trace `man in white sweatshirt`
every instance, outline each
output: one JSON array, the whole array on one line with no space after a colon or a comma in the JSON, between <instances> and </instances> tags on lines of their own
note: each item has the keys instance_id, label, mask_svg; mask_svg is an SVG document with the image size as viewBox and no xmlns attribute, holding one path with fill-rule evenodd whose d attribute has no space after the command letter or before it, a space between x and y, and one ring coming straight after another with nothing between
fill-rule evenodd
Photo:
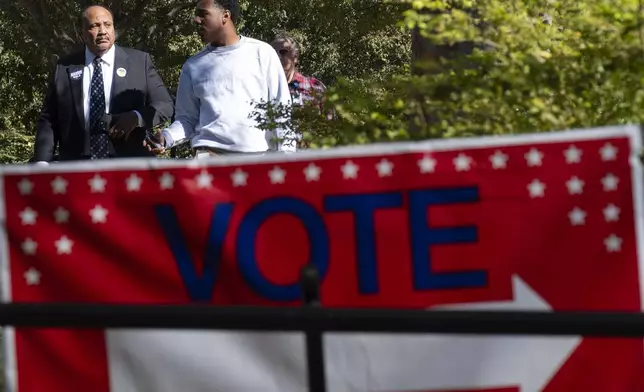
<instances>
[{"instance_id":1,"label":"man in white sweatshirt","mask_svg":"<svg viewBox=\"0 0 644 392\"><path fill-rule=\"evenodd\" d=\"M176 98L175 121L160 133L152 137L157 146L146 142L150 150L158 153L172 146L178 141L186 138L190 140L192 149L197 157L237 153L260 153L268 151L294 151L296 143L292 134L288 135L286 130L264 131L259 129L251 114L257 110L256 105L262 102L291 106L291 99L288 84L277 53L268 43L238 35L235 26L240 14L239 0L199 0L196 8L195 19L202 38L208 45L204 50L187 60L182 69Z\"/></svg>"}]
</instances>

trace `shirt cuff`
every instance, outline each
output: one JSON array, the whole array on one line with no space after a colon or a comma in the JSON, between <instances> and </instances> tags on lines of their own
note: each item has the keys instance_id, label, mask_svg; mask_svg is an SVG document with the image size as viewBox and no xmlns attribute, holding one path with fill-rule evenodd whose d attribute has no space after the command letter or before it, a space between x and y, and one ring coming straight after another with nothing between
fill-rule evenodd
<instances>
[{"instance_id":1,"label":"shirt cuff","mask_svg":"<svg viewBox=\"0 0 644 392\"><path fill-rule=\"evenodd\" d=\"M165 148L172 147L174 143L174 141L171 135L168 131L164 130L162 131L162 135L164 139L164 146Z\"/></svg>"},{"instance_id":2,"label":"shirt cuff","mask_svg":"<svg viewBox=\"0 0 644 392\"><path fill-rule=\"evenodd\" d=\"M137 116L138 120L138 125L136 125L140 128L142 128L144 124L143 123L142 115L136 110L134 110L134 112Z\"/></svg>"},{"instance_id":3,"label":"shirt cuff","mask_svg":"<svg viewBox=\"0 0 644 392\"><path fill-rule=\"evenodd\" d=\"M290 153L292 152L296 152L297 148L295 140L289 140L285 142L278 146L277 150L281 152L286 152Z\"/></svg>"}]
</instances>

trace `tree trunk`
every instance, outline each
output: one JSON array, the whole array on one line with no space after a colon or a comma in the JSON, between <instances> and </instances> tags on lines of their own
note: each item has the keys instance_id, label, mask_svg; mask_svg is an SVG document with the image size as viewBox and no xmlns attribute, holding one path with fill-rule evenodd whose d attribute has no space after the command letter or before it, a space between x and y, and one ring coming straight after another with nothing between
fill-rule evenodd
<instances>
[{"instance_id":1,"label":"tree trunk","mask_svg":"<svg viewBox=\"0 0 644 392\"><path fill-rule=\"evenodd\" d=\"M431 42L422 36L417 28L412 31L412 58L411 71L413 75L420 76L433 72L441 72L446 71L440 65L440 61L452 59L462 56L466 56L472 53L476 46L475 42L467 41L461 42L451 45L438 45ZM413 99L418 103L418 113L410 119L410 134L415 138L420 138L427 127L439 120L432 113L428 113L424 108L423 102L426 98L422 91L419 91Z\"/></svg>"}]
</instances>

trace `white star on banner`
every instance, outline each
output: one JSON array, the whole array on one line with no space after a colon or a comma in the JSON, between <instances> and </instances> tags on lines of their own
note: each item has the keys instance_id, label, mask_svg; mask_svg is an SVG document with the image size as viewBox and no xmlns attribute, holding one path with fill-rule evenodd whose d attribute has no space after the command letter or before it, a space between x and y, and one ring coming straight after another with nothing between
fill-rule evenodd
<instances>
[{"instance_id":1,"label":"white star on banner","mask_svg":"<svg viewBox=\"0 0 644 392\"><path fill-rule=\"evenodd\" d=\"M21 244L21 248L23 252L27 255L32 255L36 254L37 247L38 245L33 239L29 238L25 239Z\"/></svg>"},{"instance_id":2,"label":"white star on banner","mask_svg":"<svg viewBox=\"0 0 644 392\"><path fill-rule=\"evenodd\" d=\"M318 166L317 167L314 163L310 163L304 170L305 177L307 182L317 181L319 180L322 169Z\"/></svg>"},{"instance_id":3,"label":"white star on banner","mask_svg":"<svg viewBox=\"0 0 644 392\"><path fill-rule=\"evenodd\" d=\"M60 255L65 254L71 254L73 244L75 244L66 236L62 236L59 240L55 241L55 245L57 249L57 253Z\"/></svg>"},{"instance_id":4,"label":"white star on banner","mask_svg":"<svg viewBox=\"0 0 644 392\"><path fill-rule=\"evenodd\" d=\"M234 187L245 186L247 185L248 173L244 172L241 168L237 168L230 176Z\"/></svg>"},{"instance_id":5,"label":"white star on banner","mask_svg":"<svg viewBox=\"0 0 644 392\"><path fill-rule=\"evenodd\" d=\"M350 160L349 159L341 168L341 169L343 173L343 177L346 179L356 179L359 168L359 167Z\"/></svg>"},{"instance_id":6,"label":"white star on banner","mask_svg":"<svg viewBox=\"0 0 644 392\"><path fill-rule=\"evenodd\" d=\"M34 185L29 179L25 178L23 178L18 184L19 191L20 195L28 195L32 193Z\"/></svg>"},{"instance_id":7,"label":"white star on banner","mask_svg":"<svg viewBox=\"0 0 644 392\"><path fill-rule=\"evenodd\" d=\"M54 215L56 223L67 223L69 219L70 214L69 211L61 207L59 207L54 211Z\"/></svg>"},{"instance_id":8,"label":"white star on banner","mask_svg":"<svg viewBox=\"0 0 644 392\"><path fill-rule=\"evenodd\" d=\"M542 197L544 196L546 187L544 183L540 182L538 179L534 179L527 187L531 198Z\"/></svg>"},{"instance_id":9,"label":"white star on banner","mask_svg":"<svg viewBox=\"0 0 644 392\"><path fill-rule=\"evenodd\" d=\"M195 178L195 179L197 183L197 187L201 189L208 188L212 187L213 176L210 174L204 169Z\"/></svg>"},{"instance_id":10,"label":"white star on banner","mask_svg":"<svg viewBox=\"0 0 644 392\"><path fill-rule=\"evenodd\" d=\"M128 192L131 192L140 191L143 179L139 177L136 174L132 173L126 180L126 187Z\"/></svg>"},{"instance_id":11,"label":"white star on banner","mask_svg":"<svg viewBox=\"0 0 644 392\"><path fill-rule=\"evenodd\" d=\"M544 154L542 153L538 150L534 148L533 148L529 150L529 152L525 154L525 158L527 162L528 166L532 167L536 166L540 166L542 165L542 161Z\"/></svg>"},{"instance_id":12,"label":"white star on banner","mask_svg":"<svg viewBox=\"0 0 644 392\"><path fill-rule=\"evenodd\" d=\"M270 178L271 183L274 184L283 184L285 181L286 171L285 171L276 165L274 168L270 170L268 174Z\"/></svg>"},{"instance_id":13,"label":"white star on banner","mask_svg":"<svg viewBox=\"0 0 644 392\"><path fill-rule=\"evenodd\" d=\"M165 172L159 177L159 181L160 187L162 190L173 189L174 183L174 176L169 173Z\"/></svg>"},{"instance_id":14,"label":"white star on banner","mask_svg":"<svg viewBox=\"0 0 644 392\"><path fill-rule=\"evenodd\" d=\"M91 217L93 223L105 223L108 212L108 210L104 208L100 205L97 205L89 211L89 213Z\"/></svg>"},{"instance_id":15,"label":"white star on banner","mask_svg":"<svg viewBox=\"0 0 644 392\"><path fill-rule=\"evenodd\" d=\"M601 179L604 191L612 191L616 190L618 185L619 179L615 176L610 173Z\"/></svg>"},{"instance_id":16,"label":"white star on banner","mask_svg":"<svg viewBox=\"0 0 644 392\"><path fill-rule=\"evenodd\" d=\"M582 151L572 144L569 148L564 151L565 158L567 163L569 164L574 163L579 163L581 160Z\"/></svg>"},{"instance_id":17,"label":"white star on banner","mask_svg":"<svg viewBox=\"0 0 644 392\"><path fill-rule=\"evenodd\" d=\"M621 251L622 239L618 237L614 234L612 234L604 240L604 244L606 248L607 251L612 253Z\"/></svg>"},{"instance_id":18,"label":"white star on banner","mask_svg":"<svg viewBox=\"0 0 644 392\"><path fill-rule=\"evenodd\" d=\"M27 207L19 214L22 222L22 225L34 225L36 222L37 214L38 216L37 212L29 207Z\"/></svg>"},{"instance_id":19,"label":"white star on banner","mask_svg":"<svg viewBox=\"0 0 644 392\"><path fill-rule=\"evenodd\" d=\"M619 220L620 208L611 203L611 204L607 205L603 210L604 217L606 222L612 222L617 221Z\"/></svg>"},{"instance_id":20,"label":"white star on banner","mask_svg":"<svg viewBox=\"0 0 644 392\"><path fill-rule=\"evenodd\" d=\"M582 194L583 192L584 181L580 180L579 178L575 176L566 182L566 185L568 189L569 194Z\"/></svg>"},{"instance_id":21,"label":"white star on banner","mask_svg":"<svg viewBox=\"0 0 644 392\"><path fill-rule=\"evenodd\" d=\"M59 176L58 176L51 182L52 192L55 194L64 194L67 192L67 188L68 182L63 178Z\"/></svg>"},{"instance_id":22,"label":"white star on banner","mask_svg":"<svg viewBox=\"0 0 644 392\"><path fill-rule=\"evenodd\" d=\"M427 155L426 154L423 158L418 161L418 165L421 173L425 174L426 173L432 173L436 170L435 169L437 163L436 160Z\"/></svg>"},{"instance_id":23,"label":"white star on banner","mask_svg":"<svg viewBox=\"0 0 644 392\"><path fill-rule=\"evenodd\" d=\"M472 160L470 157L462 153L461 152L458 156L453 159L453 163L455 167L456 171L469 171Z\"/></svg>"},{"instance_id":24,"label":"white star on banner","mask_svg":"<svg viewBox=\"0 0 644 392\"><path fill-rule=\"evenodd\" d=\"M391 176L393 171L393 167L394 167L393 163L384 158L381 161L375 165L378 172L379 177L382 177Z\"/></svg>"},{"instance_id":25,"label":"white star on banner","mask_svg":"<svg viewBox=\"0 0 644 392\"><path fill-rule=\"evenodd\" d=\"M613 161L615 160L617 155L618 149L610 143L606 143L600 150L600 153L602 161Z\"/></svg>"},{"instance_id":26,"label":"white star on banner","mask_svg":"<svg viewBox=\"0 0 644 392\"><path fill-rule=\"evenodd\" d=\"M508 155L507 155L502 152L498 150L495 153L489 157L489 159L494 169L503 169L507 167Z\"/></svg>"},{"instance_id":27,"label":"white star on banner","mask_svg":"<svg viewBox=\"0 0 644 392\"><path fill-rule=\"evenodd\" d=\"M37 285L40 283L41 275L39 271L32 267L24 273L24 278L28 286L32 286Z\"/></svg>"},{"instance_id":28,"label":"white star on banner","mask_svg":"<svg viewBox=\"0 0 644 392\"><path fill-rule=\"evenodd\" d=\"M96 174L93 178L88 181L88 183L90 187L92 193L101 193L105 192L105 188L106 186L107 180L101 177L100 175Z\"/></svg>"},{"instance_id":29,"label":"white star on banner","mask_svg":"<svg viewBox=\"0 0 644 392\"><path fill-rule=\"evenodd\" d=\"M575 207L568 215L569 218L572 225L576 226L579 225L584 225L587 214L586 212L581 209L577 207Z\"/></svg>"}]
</instances>

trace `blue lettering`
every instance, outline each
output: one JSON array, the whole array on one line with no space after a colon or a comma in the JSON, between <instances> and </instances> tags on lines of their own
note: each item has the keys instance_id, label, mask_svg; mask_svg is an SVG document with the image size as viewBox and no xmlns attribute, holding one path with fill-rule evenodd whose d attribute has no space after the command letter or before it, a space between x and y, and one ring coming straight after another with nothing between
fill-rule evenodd
<instances>
[{"instance_id":1,"label":"blue lettering","mask_svg":"<svg viewBox=\"0 0 644 392\"><path fill-rule=\"evenodd\" d=\"M173 254L182 280L191 300L197 302L207 302L211 301L219 265L222 257L222 249L226 234L228 230L233 209L233 203L222 203L215 207L211 220L201 276L198 275L193 261L173 207L169 205L159 205L155 207L157 218L161 224L167 241Z\"/></svg>"},{"instance_id":2,"label":"blue lettering","mask_svg":"<svg viewBox=\"0 0 644 392\"><path fill-rule=\"evenodd\" d=\"M377 209L384 208L400 208L403 203L402 193L379 193L377 194L364 194L333 196L325 196L324 203L325 211L333 212L352 211L354 215L355 229L358 282L359 291L363 294L376 294L379 290L376 254L376 239L374 214Z\"/></svg>"},{"instance_id":3,"label":"blue lettering","mask_svg":"<svg viewBox=\"0 0 644 392\"><path fill-rule=\"evenodd\" d=\"M265 200L252 207L244 217L239 227L237 236L236 247L238 262L241 274L253 290L263 297L275 301L294 301L300 298L301 290L298 282L286 285L278 285L271 282L263 276L257 264L255 245L257 233L263 223L275 214L288 214L292 215L300 220L308 234L310 245L309 262L314 264L319 273L321 283L324 279L328 269L330 253L329 236L322 216L310 205L294 197L280 197ZM282 234L288 237L288 230Z\"/></svg>"},{"instance_id":4,"label":"blue lettering","mask_svg":"<svg viewBox=\"0 0 644 392\"><path fill-rule=\"evenodd\" d=\"M459 243L476 242L477 238L477 227L455 227L433 228L429 227L427 208L432 205L472 202L478 201L478 189L474 187L410 191L409 196L409 215L411 242L414 289L420 290L470 288L485 287L487 283L487 272L483 270L458 272L433 273L430 247L434 245Z\"/></svg>"}]
</instances>

